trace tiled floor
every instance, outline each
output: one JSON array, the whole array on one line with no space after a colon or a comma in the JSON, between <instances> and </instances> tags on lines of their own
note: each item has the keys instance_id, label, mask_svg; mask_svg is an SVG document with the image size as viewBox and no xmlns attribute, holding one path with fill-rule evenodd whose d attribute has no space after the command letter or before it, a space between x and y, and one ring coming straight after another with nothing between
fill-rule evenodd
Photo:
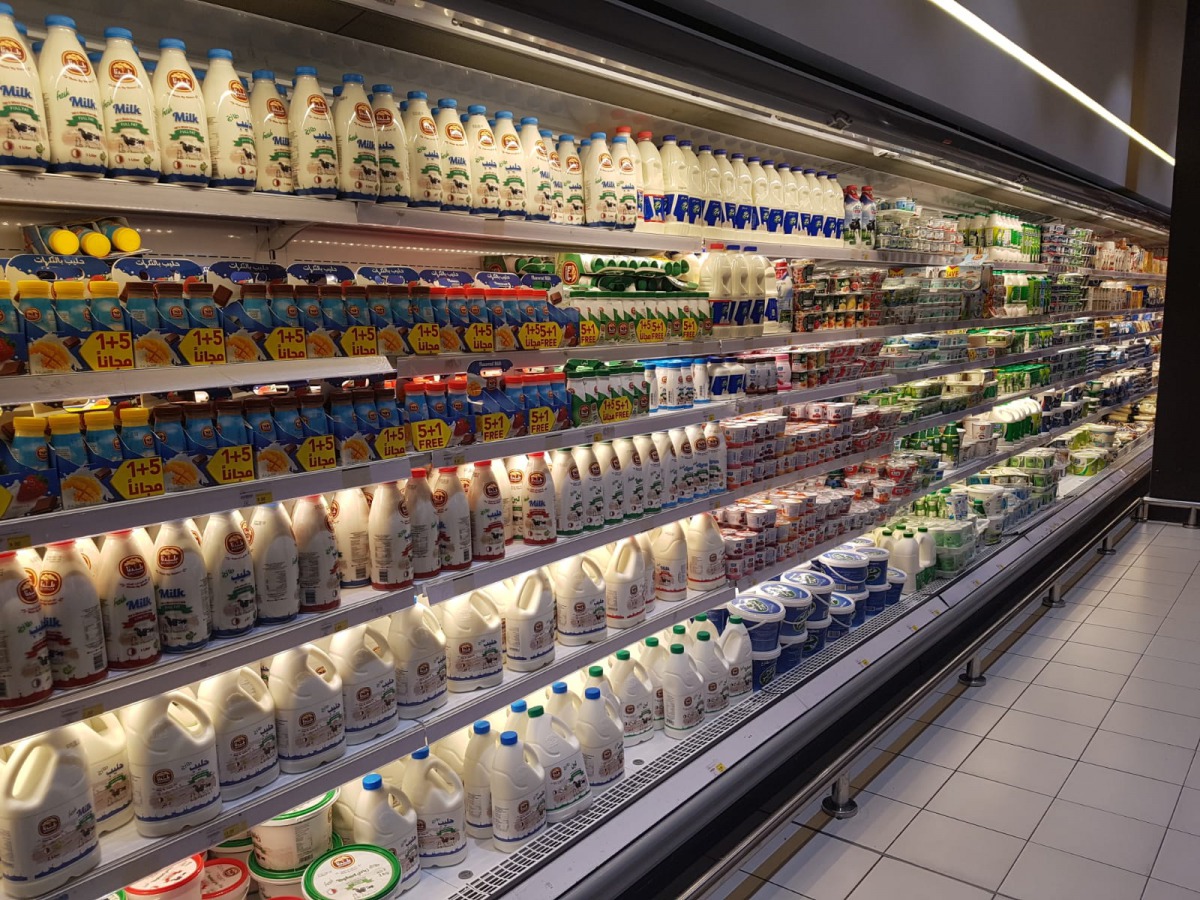
<instances>
[{"instance_id":1,"label":"tiled floor","mask_svg":"<svg viewBox=\"0 0 1200 900\"><path fill-rule=\"evenodd\" d=\"M1065 608L1045 611L1037 604L988 645L987 685L964 689L951 679L875 745L879 755L859 762L852 779L860 812L851 820L833 821L813 805L748 858L713 898L846 900L1200 900L1200 554L1200 531L1141 524L1067 594Z\"/></svg>"}]
</instances>

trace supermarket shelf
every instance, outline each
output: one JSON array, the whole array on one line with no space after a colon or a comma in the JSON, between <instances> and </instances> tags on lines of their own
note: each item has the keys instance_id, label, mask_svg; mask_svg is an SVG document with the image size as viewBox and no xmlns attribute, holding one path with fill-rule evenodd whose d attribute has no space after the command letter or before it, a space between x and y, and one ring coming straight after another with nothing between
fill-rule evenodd
<instances>
[{"instance_id":1,"label":"supermarket shelf","mask_svg":"<svg viewBox=\"0 0 1200 900\"><path fill-rule=\"evenodd\" d=\"M718 238L704 238L705 247L714 243L733 244L747 250L754 248L758 253L772 258L785 257L802 259L807 258L872 266L943 266L955 264L955 260L947 255L901 250L878 250L860 247L852 247L841 244L810 243L794 241L784 242L763 240L770 237L770 233L752 232L748 234Z\"/></svg>"},{"instance_id":2,"label":"supermarket shelf","mask_svg":"<svg viewBox=\"0 0 1200 900\"><path fill-rule=\"evenodd\" d=\"M1074 271L1087 276L1130 281L1137 283L1164 282L1167 278L1166 274L1138 272L1130 272L1091 268L1080 268Z\"/></svg>"}]
</instances>

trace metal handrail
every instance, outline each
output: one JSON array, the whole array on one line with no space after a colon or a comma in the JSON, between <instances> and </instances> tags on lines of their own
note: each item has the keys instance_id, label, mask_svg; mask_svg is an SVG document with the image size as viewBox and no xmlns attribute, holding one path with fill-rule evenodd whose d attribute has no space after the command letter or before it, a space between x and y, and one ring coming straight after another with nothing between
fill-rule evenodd
<instances>
[{"instance_id":1,"label":"metal handrail","mask_svg":"<svg viewBox=\"0 0 1200 900\"><path fill-rule=\"evenodd\" d=\"M1108 535L1141 506L1143 501L1141 497L1127 506L1100 530L1097 542L1088 542L1046 576L1013 607L924 682L903 701L857 739L802 788L789 802L760 825L680 894L677 900L694 900L720 883L748 853L791 818L844 773L852 762L947 677L976 657L983 645L1026 608L1030 602L1059 583L1068 570L1098 542L1107 540Z\"/></svg>"}]
</instances>

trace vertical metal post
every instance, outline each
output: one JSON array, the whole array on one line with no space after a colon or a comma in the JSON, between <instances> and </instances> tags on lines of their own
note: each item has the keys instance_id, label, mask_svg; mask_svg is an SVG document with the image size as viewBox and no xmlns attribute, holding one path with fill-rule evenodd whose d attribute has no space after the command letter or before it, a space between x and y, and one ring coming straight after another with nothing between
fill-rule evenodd
<instances>
[{"instance_id":1,"label":"vertical metal post","mask_svg":"<svg viewBox=\"0 0 1200 900\"><path fill-rule=\"evenodd\" d=\"M1197 517L1198 511L1194 506L1188 510L1188 517L1183 527L1194 529L1200 526L1197 522Z\"/></svg>"},{"instance_id":2,"label":"vertical metal post","mask_svg":"<svg viewBox=\"0 0 1200 900\"><path fill-rule=\"evenodd\" d=\"M844 770L833 783L830 795L822 801L822 809L830 816L839 820L853 817L858 811L857 803L850 796L851 788L848 770Z\"/></svg>"},{"instance_id":3,"label":"vertical metal post","mask_svg":"<svg viewBox=\"0 0 1200 900\"><path fill-rule=\"evenodd\" d=\"M958 677L959 682L965 686L974 687L978 687L986 684L986 678L982 673L978 655L971 657L966 664L965 671L961 673Z\"/></svg>"},{"instance_id":4,"label":"vertical metal post","mask_svg":"<svg viewBox=\"0 0 1200 900\"><path fill-rule=\"evenodd\" d=\"M1050 588L1046 596L1043 600L1042 605L1047 608L1061 608L1065 606L1065 602L1062 597L1061 583L1055 582Z\"/></svg>"},{"instance_id":5,"label":"vertical metal post","mask_svg":"<svg viewBox=\"0 0 1200 900\"><path fill-rule=\"evenodd\" d=\"M1110 533L1106 533L1103 537L1097 551L1101 555L1112 555L1116 553L1116 550Z\"/></svg>"},{"instance_id":6,"label":"vertical metal post","mask_svg":"<svg viewBox=\"0 0 1200 900\"><path fill-rule=\"evenodd\" d=\"M1140 523L1148 521L1149 517L1149 505L1144 498L1138 505L1133 515L1133 520Z\"/></svg>"}]
</instances>

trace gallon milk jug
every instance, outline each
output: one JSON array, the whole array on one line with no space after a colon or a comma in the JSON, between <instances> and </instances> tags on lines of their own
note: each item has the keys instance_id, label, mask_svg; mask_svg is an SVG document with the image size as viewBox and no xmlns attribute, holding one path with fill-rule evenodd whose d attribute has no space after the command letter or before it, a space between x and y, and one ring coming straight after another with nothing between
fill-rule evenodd
<instances>
[{"instance_id":1,"label":"gallon milk jug","mask_svg":"<svg viewBox=\"0 0 1200 900\"><path fill-rule=\"evenodd\" d=\"M582 483L584 510L583 519L585 531L602 530L605 524L606 511L605 480L600 464L591 445L574 446L570 451L579 471Z\"/></svg>"},{"instance_id":2,"label":"gallon milk jug","mask_svg":"<svg viewBox=\"0 0 1200 900\"><path fill-rule=\"evenodd\" d=\"M731 700L746 696L752 691L752 648L749 634L741 618L737 616L730 616L727 620L726 626L718 641L721 652L729 666L729 695Z\"/></svg>"},{"instance_id":3,"label":"gallon milk jug","mask_svg":"<svg viewBox=\"0 0 1200 900\"><path fill-rule=\"evenodd\" d=\"M584 529L584 498L583 483L579 469L570 450L553 450L551 478L555 488L557 534L564 537L580 534Z\"/></svg>"},{"instance_id":4,"label":"gallon milk jug","mask_svg":"<svg viewBox=\"0 0 1200 900\"><path fill-rule=\"evenodd\" d=\"M697 154L703 185L703 201L702 225L706 235L719 238L724 234L724 206L721 191L721 172L710 145L704 144L698 146Z\"/></svg>"},{"instance_id":5,"label":"gallon milk jug","mask_svg":"<svg viewBox=\"0 0 1200 900\"><path fill-rule=\"evenodd\" d=\"M64 16L52 15L46 17L46 36L42 47L39 70L50 145L50 171L101 177L105 172L105 148L101 101L96 75L76 34L74 20Z\"/></svg>"},{"instance_id":6,"label":"gallon milk jug","mask_svg":"<svg viewBox=\"0 0 1200 900\"><path fill-rule=\"evenodd\" d=\"M470 728L458 728L445 737L433 743L431 747L433 753L448 763L461 778L464 776L464 763L466 750L472 732Z\"/></svg>"},{"instance_id":7,"label":"gallon milk jug","mask_svg":"<svg viewBox=\"0 0 1200 900\"><path fill-rule=\"evenodd\" d=\"M714 154L720 177L720 189L724 210L724 225L723 229L725 236L732 238L738 237L741 233L735 226L737 210L737 187L736 178L726 149L716 149Z\"/></svg>"},{"instance_id":8,"label":"gallon milk jug","mask_svg":"<svg viewBox=\"0 0 1200 900\"><path fill-rule=\"evenodd\" d=\"M692 660L704 686L703 695L705 715L718 713L728 707L730 667L708 631L702 630L697 633L691 647Z\"/></svg>"},{"instance_id":9,"label":"gallon milk jug","mask_svg":"<svg viewBox=\"0 0 1200 900\"><path fill-rule=\"evenodd\" d=\"M403 206L409 204L410 188L408 143L401 116L394 97L391 85L381 83L372 85L370 99L373 112L379 171L379 189L378 202Z\"/></svg>"},{"instance_id":10,"label":"gallon milk jug","mask_svg":"<svg viewBox=\"0 0 1200 900\"><path fill-rule=\"evenodd\" d=\"M585 688L583 701L579 708L575 730L584 758L585 771L589 785L595 789L620 779L624 773L624 745L622 725L601 696L601 689L597 687Z\"/></svg>"},{"instance_id":11,"label":"gallon milk jug","mask_svg":"<svg viewBox=\"0 0 1200 900\"><path fill-rule=\"evenodd\" d=\"M921 569L926 572L931 572L936 566L936 542L933 535L926 526L919 526L915 536L918 546L918 556Z\"/></svg>"},{"instance_id":12,"label":"gallon milk jug","mask_svg":"<svg viewBox=\"0 0 1200 900\"><path fill-rule=\"evenodd\" d=\"M781 163L776 167L781 182L783 218L782 223L782 232L785 240L793 241L798 237L799 219L799 206L798 185L789 165Z\"/></svg>"},{"instance_id":13,"label":"gallon milk jug","mask_svg":"<svg viewBox=\"0 0 1200 900\"><path fill-rule=\"evenodd\" d=\"M619 721L620 717L618 707L618 701L610 680L601 665L591 665L581 672L582 680L582 688L593 687L599 688L608 708L609 714Z\"/></svg>"},{"instance_id":14,"label":"gallon milk jug","mask_svg":"<svg viewBox=\"0 0 1200 900\"><path fill-rule=\"evenodd\" d=\"M644 492L644 512L648 515L659 512L663 509L664 484L662 463L657 450L650 435L643 434L633 437L633 444L642 469Z\"/></svg>"},{"instance_id":15,"label":"gallon milk jug","mask_svg":"<svg viewBox=\"0 0 1200 900\"><path fill-rule=\"evenodd\" d=\"M93 869L101 860L92 808L92 788L84 749L78 735L70 728L59 728L20 743L0 771L0 843L5 849L0 865L5 891L10 897L31 898L59 889L73 878Z\"/></svg>"},{"instance_id":16,"label":"gallon milk jug","mask_svg":"<svg viewBox=\"0 0 1200 900\"><path fill-rule=\"evenodd\" d=\"M426 468L413 468L410 476L405 485L405 497L409 513L414 578L421 579L435 577L441 570L441 565L438 544L438 514L433 504L432 493L428 482Z\"/></svg>"},{"instance_id":17,"label":"gallon milk jug","mask_svg":"<svg viewBox=\"0 0 1200 900\"><path fill-rule=\"evenodd\" d=\"M335 102L333 114L338 153L339 170L338 174L339 198L374 202L379 195L379 174L374 114L365 92L363 75L355 73L343 74L342 92Z\"/></svg>"},{"instance_id":18,"label":"gallon milk jug","mask_svg":"<svg viewBox=\"0 0 1200 900\"><path fill-rule=\"evenodd\" d=\"M251 118L254 128L255 144L257 155L256 189L261 192L287 194L293 193L294 185L287 108L279 94L273 70L253 70L250 96Z\"/></svg>"},{"instance_id":19,"label":"gallon milk jug","mask_svg":"<svg viewBox=\"0 0 1200 900\"><path fill-rule=\"evenodd\" d=\"M161 173L158 138L157 112L150 80L142 63L132 44L132 33L126 29L110 27L103 32L107 45L97 68L107 153L108 177L157 182Z\"/></svg>"},{"instance_id":20,"label":"gallon milk jug","mask_svg":"<svg viewBox=\"0 0 1200 900\"><path fill-rule=\"evenodd\" d=\"M546 699L545 708L548 714L562 722L573 733L577 720L578 710L582 702L580 696L572 691L566 681L555 681L545 692Z\"/></svg>"},{"instance_id":21,"label":"gallon milk jug","mask_svg":"<svg viewBox=\"0 0 1200 900\"><path fill-rule=\"evenodd\" d=\"M570 725L552 714L548 715L542 706L535 706L529 709L529 720L526 741L545 773L546 817L548 824L563 821L591 806L592 798L581 747Z\"/></svg>"},{"instance_id":22,"label":"gallon milk jug","mask_svg":"<svg viewBox=\"0 0 1200 900\"><path fill-rule=\"evenodd\" d=\"M254 626L257 615L257 596L254 564L245 533L245 524L240 512L233 510L210 515L205 525L201 547L206 568L211 578L213 599L212 622L212 636L217 637L233 637L246 633Z\"/></svg>"},{"instance_id":23,"label":"gallon milk jug","mask_svg":"<svg viewBox=\"0 0 1200 900\"><path fill-rule=\"evenodd\" d=\"M689 518L687 533L688 557L687 577L689 590L700 591L709 591L725 586L726 582L724 550L724 541L715 519L709 513L700 513Z\"/></svg>"},{"instance_id":24,"label":"gallon milk jug","mask_svg":"<svg viewBox=\"0 0 1200 900\"><path fill-rule=\"evenodd\" d=\"M664 729L668 738L683 739L700 726L704 716L704 684L693 662L686 654L682 643L674 643L670 649L670 653L663 670Z\"/></svg>"},{"instance_id":25,"label":"gallon milk jug","mask_svg":"<svg viewBox=\"0 0 1200 900\"><path fill-rule=\"evenodd\" d=\"M384 635L368 624L361 624L335 633L330 639L329 654L341 679L346 742L352 745L389 732L396 727L396 673L395 660Z\"/></svg>"},{"instance_id":26,"label":"gallon milk jug","mask_svg":"<svg viewBox=\"0 0 1200 900\"><path fill-rule=\"evenodd\" d=\"M585 225L585 201L583 164L578 152L572 135L562 133L559 137L556 149L562 171L564 202L564 212L562 224L573 225Z\"/></svg>"},{"instance_id":27,"label":"gallon milk jug","mask_svg":"<svg viewBox=\"0 0 1200 900\"><path fill-rule=\"evenodd\" d=\"M132 786L125 732L116 714L110 712L66 726L80 742L86 758L92 790L92 801L97 836L113 831L133 818Z\"/></svg>"},{"instance_id":28,"label":"gallon milk jug","mask_svg":"<svg viewBox=\"0 0 1200 900\"><path fill-rule=\"evenodd\" d=\"M213 601L211 584L198 541L186 522L178 520L161 524L155 546L153 568L161 646L165 653L189 652L206 645L211 629L209 614Z\"/></svg>"},{"instance_id":29,"label":"gallon milk jug","mask_svg":"<svg viewBox=\"0 0 1200 900\"><path fill-rule=\"evenodd\" d=\"M907 530L902 533L894 533L892 542L889 548L890 556L890 564L906 573L907 577L903 587L903 594L911 593L917 589L917 577L921 570L920 559L920 548L913 531Z\"/></svg>"},{"instance_id":30,"label":"gallon milk jug","mask_svg":"<svg viewBox=\"0 0 1200 900\"><path fill-rule=\"evenodd\" d=\"M36 581L36 593L40 605L54 686L60 688L80 687L103 679L108 670L102 612L92 573L75 540L49 544ZM5 596L16 597L21 593L19 589ZM18 621L6 614L5 622ZM7 651L12 654L14 647L10 644Z\"/></svg>"},{"instance_id":31,"label":"gallon milk jug","mask_svg":"<svg viewBox=\"0 0 1200 900\"><path fill-rule=\"evenodd\" d=\"M755 231L770 231L771 215L771 202L769 182L760 157L752 156L746 160L746 166L750 176L752 199L754 209Z\"/></svg>"},{"instance_id":32,"label":"gallon milk jug","mask_svg":"<svg viewBox=\"0 0 1200 900\"><path fill-rule=\"evenodd\" d=\"M687 593L688 546L682 523L674 522L650 532L651 544L651 552L654 563L654 587L656 599L667 602L676 602L686 599Z\"/></svg>"},{"instance_id":33,"label":"gallon milk jug","mask_svg":"<svg viewBox=\"0 0 1200 900\"><path fill-rule=\"evenodd\" d=\"M605 606L606 599L604 576L594 560L583 553L551 564L548 569L553 585L557 609L557 641L567 646L578 646L603 639L607 633Z\"/></svg>"},{"instance_id":34,"label":"gallon milk jug","mask_svg":"<svg viewBox=\"0 0 1200 900\"><path fill-rule=\"evenodd\" d=\"M550 221L554 208L553 183L551 178L549 150L538 126L538 120L534 117L524 117L520 120L519 139L524 155L525 170L526 206L528 219L539 221Z\"/></svg>"},{"instance_id":35,"label":"gallon milk jug","mask_svg":"<svg viewBox=\"0 0 1200 900\"><path fill-rule=\"evenodd\" d=\"M275 706L280 770L285 773L299 773L317 768L324 763L342 756L346 747L342 683L332 659L315 644L305 644L277 655L272 659L267 683Z\"/></svg>"},{"instance_id":36,"label":"gallon milk jug","mask_svg":"<svg viewBox=\"0 0 1200 900\"><path fill-rule=\"evenodd\" d=\"M438 549L441 568L445 570L459 570L468 568L472 560L472 539L470 506L455 467L440 467L433 487L432 502L438 517Z\"/></svg>"},{"instance_id":37,"label":"gallon milk jug","mask_svg":"<svg viewBox=\"0 0 1200 900\"><path fill-rule=\"evenodd\" d=\"M452 692L467 692L500 684L503 679L503 626L501 617L490 594L483 590L476 590L453 598L438 606L442 627L446 635L448 688Z\"/></svg>"},{"instance_id":38,"label":"gallon milk jug","mask_svg":"<svg viewBox=\"0 0 1200 900\"><path fill-rule=\"evenodd\" d=\"M241 797L275 780L279 775L278 748L274 702L260 674L252 668L243 666L203 680L197 687L197 701L212 721L216 737L216 763L222 798L227 801Z\"/></svg>"},{"instance_id":39,"label":"gallon milk jug","mask_svg":"<svg viewBox=\"0 0 1200 900\"><path fill-rule=\"evenodd\" d=\"M431 755L427 746L413 752L405 767L402 791L411 801L417 813L419 853L422 866L444 867L460 864L467 853L465 827L465 796L462 782L445 762Z\"/></svg>"},{"instance_id":40,"label":"gallon milk jug","mask_svg":"<svg viewBox=\"0 0 1200 900\"><path fill-rule=\"evenodd\" d=\"M386 784L380 773L370 773L361 780L362 789L355 802L352 834L354 843L380 847L391 853L400 861L402 874L401 890L406 890L417 883L420 877L420 863L417 813L413 804L398 786Z\"/></svg>"},{"instance_id":41,"label":"gallon milk jug","mask_svg":"<svg viewBox=\"0 0 1200 900\"><path fill-rule=\"evenodd\" d=\"M502 559L505 554L505 542L504 503L500 486L493 469L493 461L477 461L473 467L468 496L471 518L472 559L476 562Z\"/></svg>"},{"instance_id":42,"label":"gallon milk jug","mask_svg":"<svg viewBox=\"0 0 1200 900\"><path fill-rule=\"evenodd\" d=\"M551 581L543 568L518 575L509 600L503 607L505 654L505 666L511 670L522 672L534 671L552 663L555 655L555 635L556 601Z\"/></svg>"},{"instance_id":43,"label":"gallon milk jug","mask_svg":"<svg viewBox=\"0 0 1200 900\"><path fill-rule=\"evenodd\" d=\"M12 8L6 4L0 10L0 39L4 41L5 51L0 56L0 82L6 86L5 104L0 110L0 129L5 145L4 152L0 159L0 167L8 169L41 172L47 168L51 152L49 136L46 126L46 112L36 64L27 44L14 23Z\"/></svg>"},{"instance_id":44,"label":"gallon milk jug","mask_svg":"<svg viewBox=\"0 0 1200 900\"><path fill-rule=\"evenodd\" d=\"M338 552L341 584L342 588L370 585L370 555L368 531L369 505L361 488L347 488L334 493L329 503L330 520L334 531Z\"/></svg>"},{"instance_id":45,"label":"gallon milk jug","mask_svg":"<svg viewBox=\"0 0 1200 900\"><path fill-rule=\"evenodd\" d=\"M299 612L298 550L287 512L279 502L257 505L250 519L251 553L254 562L259 624L278 624L292 620Z\"/></svg>"},{"instance_id":46,"label":"gallon milk jug","mask_svg":"<svg viewBox=\"0 0 1200 900\"><path fill-rule=\"evenodd\" d=\"M605 571L606 595L606 619L609 626L615 628L630 628L645 618L645 576L643 554L635 539L627 538L619 542Z\"/></svg>"},{"instance_id":47,"label":"gallon milk jug","mask_svg":"<svg viewBox=\"0 0 1200 900\"><path fill-rule=\"evenodd\" d=\"M495 847L502 852L513 852L544 829L546 822L546 774L534 751L523 742L515 731L504 731L500 737L500 742L493 757L491 783L493 831L492 839Z\"/></svg>"},{"instance_id":48,"label":"gallon milk jug","mask_svg":"<svg viewBox=\"0 0 1200 900\"><path fill-rule=\"evenodd\" d=\"M663 691L663 675L667 659L667 653L660 643L658 638L653 636L646 638L638 648L639 652L638 657L645 670L654 690L654 703L653 707L654 725L655 730L662 730L664 726Z\"/></svg>"},{"instance_id":49,"label":"gallon milk jug","mask_svg":"<svg viewBox=\"0 0 1200 900\"><path fill-rule=\"evenodd\" d=\"M523 542L525 525L525 508L526 492L525 473L529 460L523 455L506 458L504 464L507 476L512 512L513 534L514 540Z\"/></svg>"},{"instance_id":50,"label":"gallon milk jug","mask_svg":"<svg viewBox=\"0 0 1200 900\"><path fill-rule=\"evenodd\" d=\"M146 838L170 835L213 819L220 813L222 802L217 770L216 736L210 717L187 690L168 692L123 708L120 717L126 733L131 774L135 822L138 833Z\"/></svg>"},{"instance_id":51,"label":"gallon milk jug","mask_svg":"<svg viewBox=\"0 0 1200 900\"><path fill-rule=\"evenodd\" d=\"M340 604L341 584L341 563L339 558L337 539L331 517L330 506L321 494L296 499L292 512L292 530L297 547L299 604L301 612L318 612L334 609Z\"/></svg>"},{"instance_id":52,"label":"gallon milk jug","mask_svg":"<svg viewBox=\"0 0 1200 900\"><path fill-rule=\"evenodd\" d=\"M527 731L528 721L528 702L522 698L510 704L507 711L502 720L493 715L497 722L502 724L501 731L513 731L523 738Z\"/></svg>"},{"instance_id":53,"label":"gallon milk jug","mask_svg":"<svg viewBox=\"0 0 1200 900\"><path fill-rule=\"evenodd\" d=\"M494 135L500 164L499 209L501 217L525 218L527 210L527 197L531 190L531 175L526 169L525 152L513 122L513 114L509 111L496 111Z\"/></svg>"},{"instance_id":54,"label":"gallon milk jug","mask_svg":"<svg viewBox=\"0 0 1200 900\"><path fill-rule=\"evenodd\" d=\"M644 576L642 595L644 597L647 615L653 611L656 598L654 583L655 576L654 559L651 544L651 536L645 532L641 532L633 537L641 551Z\"/></svg>"},{"instance_id":55,"label":"gallon milk jug","mask_svg":"<svg viewBox=\"0 0 1200 900\"><path fill-rule=\"evenodd\" d=\"M504 544L508 545L513 543L515 536L515 530L513 516L513 499L505 460L498 458L491 461L492 475L499 489L502 505L502 517L504 528Z\"/></svg>"},{"instance_id":56,"label":"gallon milk jug","mask_svg":"<svg viewBox=\"0 0 1200 900\"><path fill-rule=\"evenodd\" d=\"M400 610L392 615L387 637L396 664L397 709L400 717L411 719L421 716L446 703L447 699L447 665L446 638L433 611L425 603L415 602L412 606Z\"/></svg>"},{"instance_id":57,"label":"gallon milk jug","mask_svg":"<svg viewBox=\"0 0 1200 900\"><path fill-rule=\"evenodd\" d=\"M603 441L592 444L592 451L598 463L603 480L604 514L604 525L609 526L621 524L625 518L626 497L625 492L625 478L621 468L620 460L611 441Z\"/></svg>"},{"instance_id":58,"label":"gallon milk jug","mask_svg":"<svg viewBox=\"0 0 1200 900\"><path fill-rule=\"evenodd\" d=\"M159 41L160 58L152 80L153 91L158 115L158 134L160 141L160 162L163 182L205 186L209 183L210 156L205 102L198 80L186 57L184 41L172 38L164 38Z\"/></svg>"},{"instance_id":59,"label":"gallon milk jug","mask_svg":"<svg viewBox=\"0 0 1200 900\"><path fill-rule=\"evenodd\" d=\"M487 720L479 720L473 724L463 763L463 778L466 800L465 804L466 832L469 837L486 840L492 837L491 779L493 760L497 745L496 738Z\"/></svg>"},{"instance_id":60,"label":"gallon milk jug","mask_svg":"<svg viewBox=\"0 0 1200 900\"><path fill-rule=\"evenodd\" d=\"M637 149L642 169L642 221L637 228L650 232L663 232L665 193L662 159L653 141L653 134L647 130L637 134Z\"/></svg>"},{"instance_id":61,"label":"gallon milk jug","mask_svg":"<svg viewBox=\"0 0 1200 900\"><path fill-rule=\"evenodd\" d=\"M209 49L208 54L208 68L204 88L205 105L210 144L212 186L252 191L257 183L257 160L255 128L247 91L233 66L231 51L224 49Z\"/></svg>"},{"instance_id":62,"label":"gallon milk jug","mask_svg":"<svg viewBox=\"0 0 1200 900\"><path fill-rule=\"evenodd\" d=\"M501 213L502 169L500 153L495 134L488 122L485 107L481 105L469 105L466 126L466 137L471 167L471 195L470 210L473 215L497 216Z\"/></svg>"},{"instance_id":63,"label":"gallon milk jug","mask_svg":"<svg viewBox=\"0 0 1200 900\"><path fill-rule=\"evenodd\" d=\"M618 651L610 673L610 679L622 720L625 745L630 746L649 740L654 734L654 688L648 673L640 662L633 659L628 648Z\"/></svg>"},{"instance_id":64,"label":"gallon milk jug","mask_svg":"<svg viewBox=\"0 0 1200 900\"><path fill-rule=\"evenodd\" d=\"M527 545L540 546L556 543L557 537L557 504L554 482L543 452L529 453L525 474L525 489L523 498L523 513L524 523L522 529L523 540Z\"/></svg>"},{"instance_id":65,"label":"gallon milk jug","mask_svg":"<svg viewBox=\"0 0 1200 900\"><path fill-rule=\"evenodd\" d=\"M451 98L441 98L438 102L434 116L438 137L441 156L442 196L442 210L461 213L471 212L473 193L472 165L466 131L457 109L457 101Z\"/></svg>"},{"instance_id":66,"label":"gallon milk jug","mask_svg":"<svg viewBox=\"0 0 1200 900\"><path fill-rule=\"evenodd\" d=\"M376 485L368 518L368 533L371 586L378 590L395 590L410 586L413 582L411 526L405 494L406 487L403 483L389 482Z\"/></svg>"},{"instance_id":67,"label":"gallon milk jug","mask_svg":"<svg viewBox=\"0 0 1200 900\"><path fill-rule=\"evenodd\" d=\"M619 461L624 480L625 518L639 518L645 513L645 477L641 457L630 438L620 438L613 441L613 447Z\"/></svg>"},{"instance_id":68,"label":"gallon milk jug","mask_svg":"<svg viewBox=\"0 0 1200 900\"><path fill-rule=\"evenodd\" d=\"M100 597L109 666L114 669L139 668L156 662L161 654L154 588L150 575L150 563L131 530L120 530L106 536L100 557L96 585Z\"/></svg>"},{"instance_id":69,"label":"gallon milk jug","mask_svg":"<svg viewBox=\"0 0 1200 900\"><path fill-rule=\"evenodd\" d=\"M427 93L420 91L409 91L407 95L407 106L402 115L402 122L408 143L409 172L411 183L408 205L416 207L441 208L443 200L443 183L442 156L437 128L429 108Z\"/></svg>"},{"instance_id":70,"label":"gallon milk jug","mask_svg":"<svg viewBox=\"0 0 1200 900\"><path fill-rule=\"evenodd\" d=\"M289 132L295 195L331 198L337 196L339 168L334 124L326 98L318 83L316 67L297 66L288 115Z\"/></svg>"},{"instance_id":71,"label":"gallon milk jug","mask_svg":"<svg viewBox=\"0 0 1200 900\"><path fill-rule=\"evenodd\" d=\"M703 191L704 187L704 180L699 159L691 140L682 140L677 143L683 156L688 177L689 206L688 211L688 233L699 237L703 232L703 215L705 204Z\"/></svg>"}]
</instances>

